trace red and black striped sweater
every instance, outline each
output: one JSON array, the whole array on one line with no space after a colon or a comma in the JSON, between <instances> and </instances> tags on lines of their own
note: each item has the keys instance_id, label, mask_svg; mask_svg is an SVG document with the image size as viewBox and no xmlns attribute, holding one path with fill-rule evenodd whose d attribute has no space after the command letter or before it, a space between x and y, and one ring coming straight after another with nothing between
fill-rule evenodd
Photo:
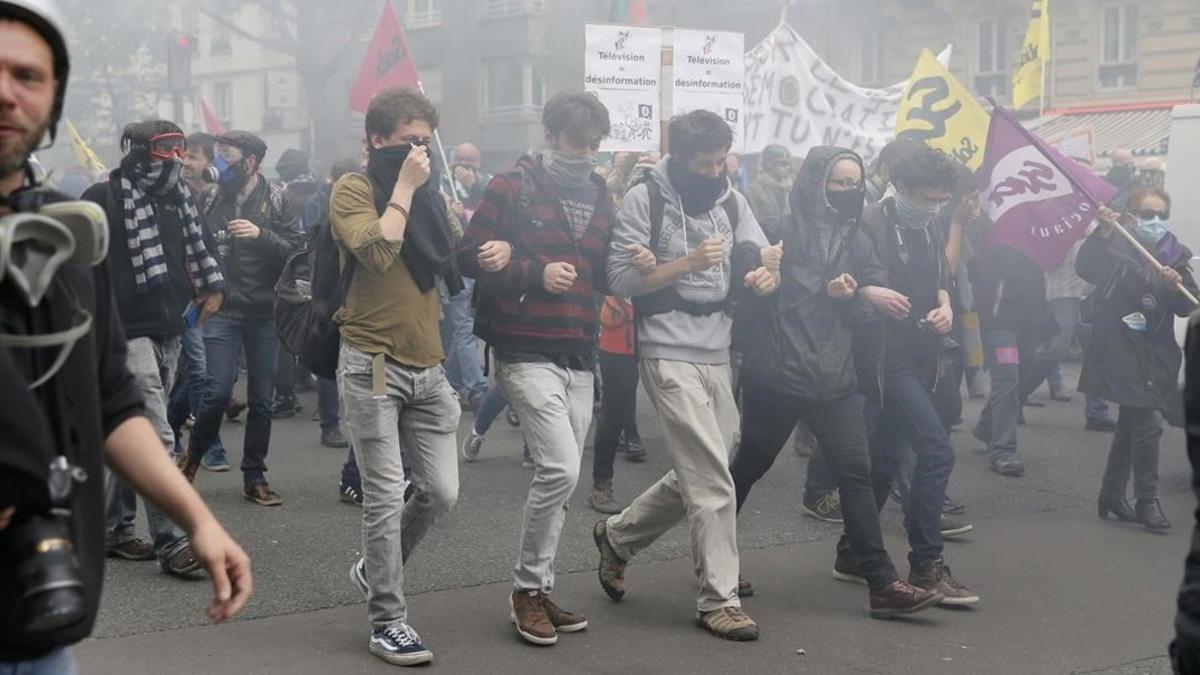
<instances>
[{"instance_id":1,"label":"red and black striped sweater","mask_svg":"<svg viewBox=\"0 0 1200 675\"><path fill-rule=\"evenodd\" d=\"M493 178L471 220L459 249L459 264L464 275L476 279L476 309L475 334L497 351L560 356L593 356L596 348L599 309L606 291L606 263L614 208L604 181L594 173L592 177L598 188L597 205L588 228L578 240L567 221L557 191L537 159L527 156L518 160L516 167ZM481 245L494 239L508 242L512 247L512 261L500 272L485 272L479 267L477 256ZM568 262L574 266L577 276L574 286L564 294L550 294L543 286L544 267L555 262Z\"/></svg>"}]
</instances>

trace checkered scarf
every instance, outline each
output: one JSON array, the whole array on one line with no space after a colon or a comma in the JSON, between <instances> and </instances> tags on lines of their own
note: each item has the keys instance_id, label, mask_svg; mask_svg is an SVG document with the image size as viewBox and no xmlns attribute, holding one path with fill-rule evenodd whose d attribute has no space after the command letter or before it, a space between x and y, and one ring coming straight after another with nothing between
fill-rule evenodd
<instances>
[{"instance_id":1,"label":"checkered scarf","mask_svg":"<svg viewBox=\"0 0 1200 675\"><path fill-rule=\"evenodd\" d=\"M162 196L175 202L181 216L186 257L185 266L192 288L197 295L224 289L224 280L216 260L210 255L204 243L196 204L185 181L180 179L182 163L156 161L139 163L122 169L120 183L125 219L125 230L138 293L145 293L166 283L168 271L152 200L149 195Z\"/></svg>"}]
</instances>

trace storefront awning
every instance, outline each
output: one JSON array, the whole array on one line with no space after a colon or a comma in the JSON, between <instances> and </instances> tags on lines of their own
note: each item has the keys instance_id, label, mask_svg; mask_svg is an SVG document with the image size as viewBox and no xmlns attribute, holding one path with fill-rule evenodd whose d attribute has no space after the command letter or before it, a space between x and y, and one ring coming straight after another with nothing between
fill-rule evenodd
<instances>
[{"instance_id":1,"label":"storefront awning","mask_svg":"<svg viewBox=\"0 0 1200 675\"><path fill-rule=\"evenodd\" d=\"M1168 148L1171 123L1171 112L1176 102L1069 109L1050 111L1044 116L1028 123L1027 127L1049 142L1056 144L1064 139L1090 136L1091 149L1096 159L1109 156L1115 149L1128 148L1137 156L1165 156Z\"/></svg>"}]
</instances>

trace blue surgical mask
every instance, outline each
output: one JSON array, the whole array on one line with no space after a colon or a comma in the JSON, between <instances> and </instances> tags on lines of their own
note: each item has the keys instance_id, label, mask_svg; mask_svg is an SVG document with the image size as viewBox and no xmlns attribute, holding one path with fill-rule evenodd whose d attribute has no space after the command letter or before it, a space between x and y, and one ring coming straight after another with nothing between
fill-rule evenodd
<instances>
[{"instance_id":1,"label":"blue surgical mask","mask_svg":"<svg viewBox=\"0 0 1200 675\"><path fill-rule=\"evenodd\" d=\"M1169 225L1168 222L1160 217L1156 217L1152 219L1138 219L1137 224L1137 233L1144 243L1155 245L1167 234Z\"/></svg>"}]
</instances>

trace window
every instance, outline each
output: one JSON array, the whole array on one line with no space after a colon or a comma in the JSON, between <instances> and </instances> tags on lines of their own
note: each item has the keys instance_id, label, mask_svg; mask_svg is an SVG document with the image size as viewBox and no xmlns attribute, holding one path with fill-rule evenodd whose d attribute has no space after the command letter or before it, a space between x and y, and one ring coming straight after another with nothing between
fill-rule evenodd
<instances>
[{"instance_id":1,"label":"window","mask_svg":"<svg viewBox=\"0 0 1200 675\"><path fill-rule=\"evenodd\" d=\"M487 0L484 9L484 17L489 18L497 18L535 13L544 13L546 8L546 0Z\"/></svg>"},{"instance_id":2,"label":"window","mask_svg":"<svg viewBox=\"0 0 1200 675\"><path fill-rule=\"evenodd\" d=\"M214 28L214 32L210 41L210 54L214 56L223 55L228 55L232 53L230 34L228 28L222 25L218 24Z\"/></svg>"},{"instance_id":3,"label":"window","mask_svg":"<svg viewBox=\"0 0 1200 675\"><path fill-rule=\"evenodd\" d=\"M213 82L213 109L214 113L222 122L227 124L231 121L232 115L232 100L231 83L227 81Z\"/></svg>"},{"instance_id":4,"label":"window","mask_svg":"<svg viewBox=\"0 0 1200 675\"><path fill-rule=\"evenodd\" d=\"M984 18L979 24L977 63L975 87L980 95L999 95L1007 91L1009 80L1009 41L1007 21L1001 17Z\"/></svg>"},{"instance_id":5,"label":"window","mask_svg":"<svg viewBox=\"0 0 1200 675\"><path fill-rule=\"evenodd\" d=\"M404 24L405 29L417 29L442 25L442 19L441 0L406 0L403 6L405 7Z\"/></svg>"},{"instance_id":6,"label":"window","mask_svg":"<svg viewBox=\"0 0 1200 675\"><path fill-rule=\"evenodd\" d=\"M884 38L882 31L876 30L870 30L863 34L859 78L859 84L866 86L877 86L883 84L885 67Z\"/></svg>"},{"instance_id":7,"label":"window","mask_svg":"<svg viewBox=\"0 0 1200 675\"><path fill-rule=\"evenodd\" d=\"M486 90L487 109L489 113L517 112L540 109L545 101L547 88L545 71L540 67L519 59L490 60L487 65Z\"/></svg>"},{"instance_id":8,"label":"window","mask_svg":"<svg viewBox=\"0 0 1200 675\"><path fill-rule=\"evenodd\" d=\"M1113 88L1132 87L1136 84L1139 28L1137 3L1128 3L1121 5L1111 5L1103 9L1101 19L1102 34L1101 39L1101 54L1099 70L1099 84L1101 88Z\"/></svg>"}]
</instances>

